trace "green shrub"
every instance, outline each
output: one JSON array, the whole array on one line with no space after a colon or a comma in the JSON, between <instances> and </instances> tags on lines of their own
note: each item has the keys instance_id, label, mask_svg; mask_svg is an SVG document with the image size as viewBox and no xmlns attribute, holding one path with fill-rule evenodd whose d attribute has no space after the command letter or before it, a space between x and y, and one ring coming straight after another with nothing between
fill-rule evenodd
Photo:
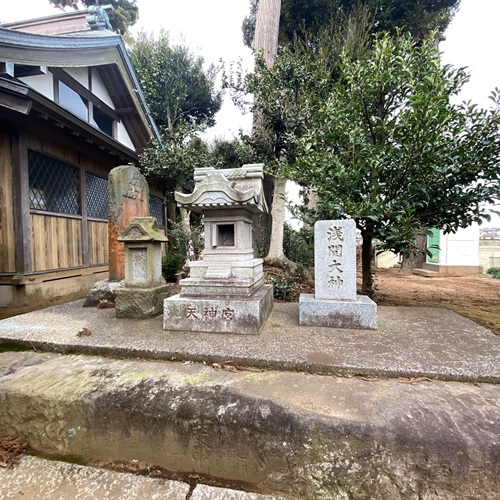
<instances>
[{"instance_id":1,"label":"green shrub","mask_svg":"<svg viewBox=\"0 0 500 500\"><path fill-rule=\"evenodd\" d=\"M314 237L313 230L303 228L298 231L293 230L289 225L285 223L284 230L283 247L285 255L292 261L306 268L314 266Z\"/></svg>"},{"instance_id":2,"label":"green shrub","mask_svg":"<svg viewBox=\"0 0 500 500\"><path fill-rule=\"evenodd\" d=\"M487 270L487 274L491 275L494 278L500 279L500 268L498 267L494 267Z\"/></svg>"},{"instance_id":3,"label":"green shrub","mask_svg":"<svg viewBox=\"0 0 500 500\"><path fill-rule=\"evenodd\" d=\"M296 301L298 295L295 287L295 283L289 270L285 268L280 274L273 274L272 276L268 276L266 282L273 285L273 295L274 299L279 300L286 302Z\"/></svg>"},{"instance_id":4,"label":"green shrub","mask_svg":"<svg viewBox=\"0 0 500 500\"><path fill-rule=\"evenodd\" d=\"M184 259L177 250L173 249L169 249L166 254L162 258L162 274L165 280L170 283L176 283L176 275L181 269L184 263Z\"/></svg>"}]
</instances>

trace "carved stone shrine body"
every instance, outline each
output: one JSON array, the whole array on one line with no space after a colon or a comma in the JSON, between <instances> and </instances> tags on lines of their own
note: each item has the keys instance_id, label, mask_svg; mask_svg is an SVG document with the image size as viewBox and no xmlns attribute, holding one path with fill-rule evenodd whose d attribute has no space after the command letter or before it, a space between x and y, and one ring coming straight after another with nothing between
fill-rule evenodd
<instances>
[{"instance_id":1,"label":"carved stone shrine body","mask_svg":"<svg viewBox=\"0 0 500 500\"><path fill-rule=\"evenodd\" d=\"M181 206L203 213L205 245L203 260L190 262L190 277L180 281L181 293L164 301L164 330L251 334L259 334L273 307L272 286L264 285L263 260L254 258L252 237L253 215L267 211L262 187L263 165L245 165L239 169L216 170L212 168L195 169L195 190L190 194L175 193L176 200Z\"/></svg>"},{"instance_id":2,"label":"carved stone shrine body","mask_svg":"<svg viewBox=\"0 0 500 500\"><path fill-rule=\"evenodd\" d=\"M354 220L332 220L315 222L315 294L301 294L299 301L299 324L309 326L324 326L337 328L368 329L376 329L377 321L377 305L368 297L356 294L356 229Z\"/></svg>"},{"instance_id":3,"label":"carved stone shrine body","mask_svg":"<svg viewBox=\"0 0 500 500\"><path fill-rule=\"evenodd\" d=\"M125 270L124 288L116 290L116 318L143 319L151 317L161 312L164 298L169 295L169 288L162 276L161 261L161 244L168 239L158 230L156 218L152 217L134 217L130 224L117 239L124 244Z\"/></svg>"}]
</instances>

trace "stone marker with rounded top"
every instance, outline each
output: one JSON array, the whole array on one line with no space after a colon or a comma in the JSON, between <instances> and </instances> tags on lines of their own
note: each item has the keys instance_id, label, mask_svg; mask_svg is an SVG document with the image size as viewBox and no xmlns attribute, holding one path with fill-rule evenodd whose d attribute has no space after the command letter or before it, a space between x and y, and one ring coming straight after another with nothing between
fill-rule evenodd
<instances>
[{"instance_id":1,"label":"stone marker with rounded top","mask_svg":"<svg viewBox=\"0 0 500 500\"><path fill-rule=\"evenodd\" d=\"M117 239L129 225L134 217L149 217L149 187L145 178L134 165L126 165L113 168L110 172L108 178L108 215L109 219L108 226L109 256L109 281L122 281L125 276L124 253L124 244Z\"/></svg>"}]
</instances>

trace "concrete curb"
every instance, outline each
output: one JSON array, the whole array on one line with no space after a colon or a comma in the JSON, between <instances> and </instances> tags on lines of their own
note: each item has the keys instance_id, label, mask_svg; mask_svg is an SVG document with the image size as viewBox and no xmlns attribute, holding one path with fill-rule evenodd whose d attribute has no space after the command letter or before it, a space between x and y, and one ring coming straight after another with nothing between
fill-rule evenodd
<instances>
[{"instance_id":1,"label":"concrete curb","mask_svg":"<svg viewBox=\"0 0 500 500\"><path fill-rule=\"evenodd\" d=\"M496 498L500 489L500 386L438 382L400 383L394 380L376 381L285 372L239 372L217 371L205 365L146 361L115 360L102 358L25 352L0 354L0 434L18 433L24 436L34 450L57 456L76 456L89 459L139 461L178 471L185 471L255 485L255 490L270 490L302 498L326 499L365 498L385 500L418 499Z\"/></svg>"}]
</instances>

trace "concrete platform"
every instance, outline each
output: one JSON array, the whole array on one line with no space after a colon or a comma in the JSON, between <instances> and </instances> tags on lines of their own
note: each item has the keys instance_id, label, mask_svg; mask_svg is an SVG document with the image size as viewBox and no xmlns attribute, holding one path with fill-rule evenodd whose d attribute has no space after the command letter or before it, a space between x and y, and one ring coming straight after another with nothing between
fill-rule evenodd
<instances>
[{"instance_id":1,"label":"concrete platform","mask_svg":"<svg viewBox=\"0 0 500 500\"><path fill-rule=\"evenodd\" d=\"M282 370L294 370L334 375L361 374L367 376L398 377L427 377L435 379L478 382L500 383L500 338L469 320L448 310L435 308L378 307L378 330L347 330L322 327L298 326L298 303L277 303L261 334L257 336L193 333L163 331L162 316L146 320L116 319L114 309L82 308L82 300L0 321L0 346L12 344L30 349L55 352L109 355L113 356L212 363L230 360L243 365ZM79 336L78 332L85 327L90 335Z\"/></svg>"}]
</instances>

